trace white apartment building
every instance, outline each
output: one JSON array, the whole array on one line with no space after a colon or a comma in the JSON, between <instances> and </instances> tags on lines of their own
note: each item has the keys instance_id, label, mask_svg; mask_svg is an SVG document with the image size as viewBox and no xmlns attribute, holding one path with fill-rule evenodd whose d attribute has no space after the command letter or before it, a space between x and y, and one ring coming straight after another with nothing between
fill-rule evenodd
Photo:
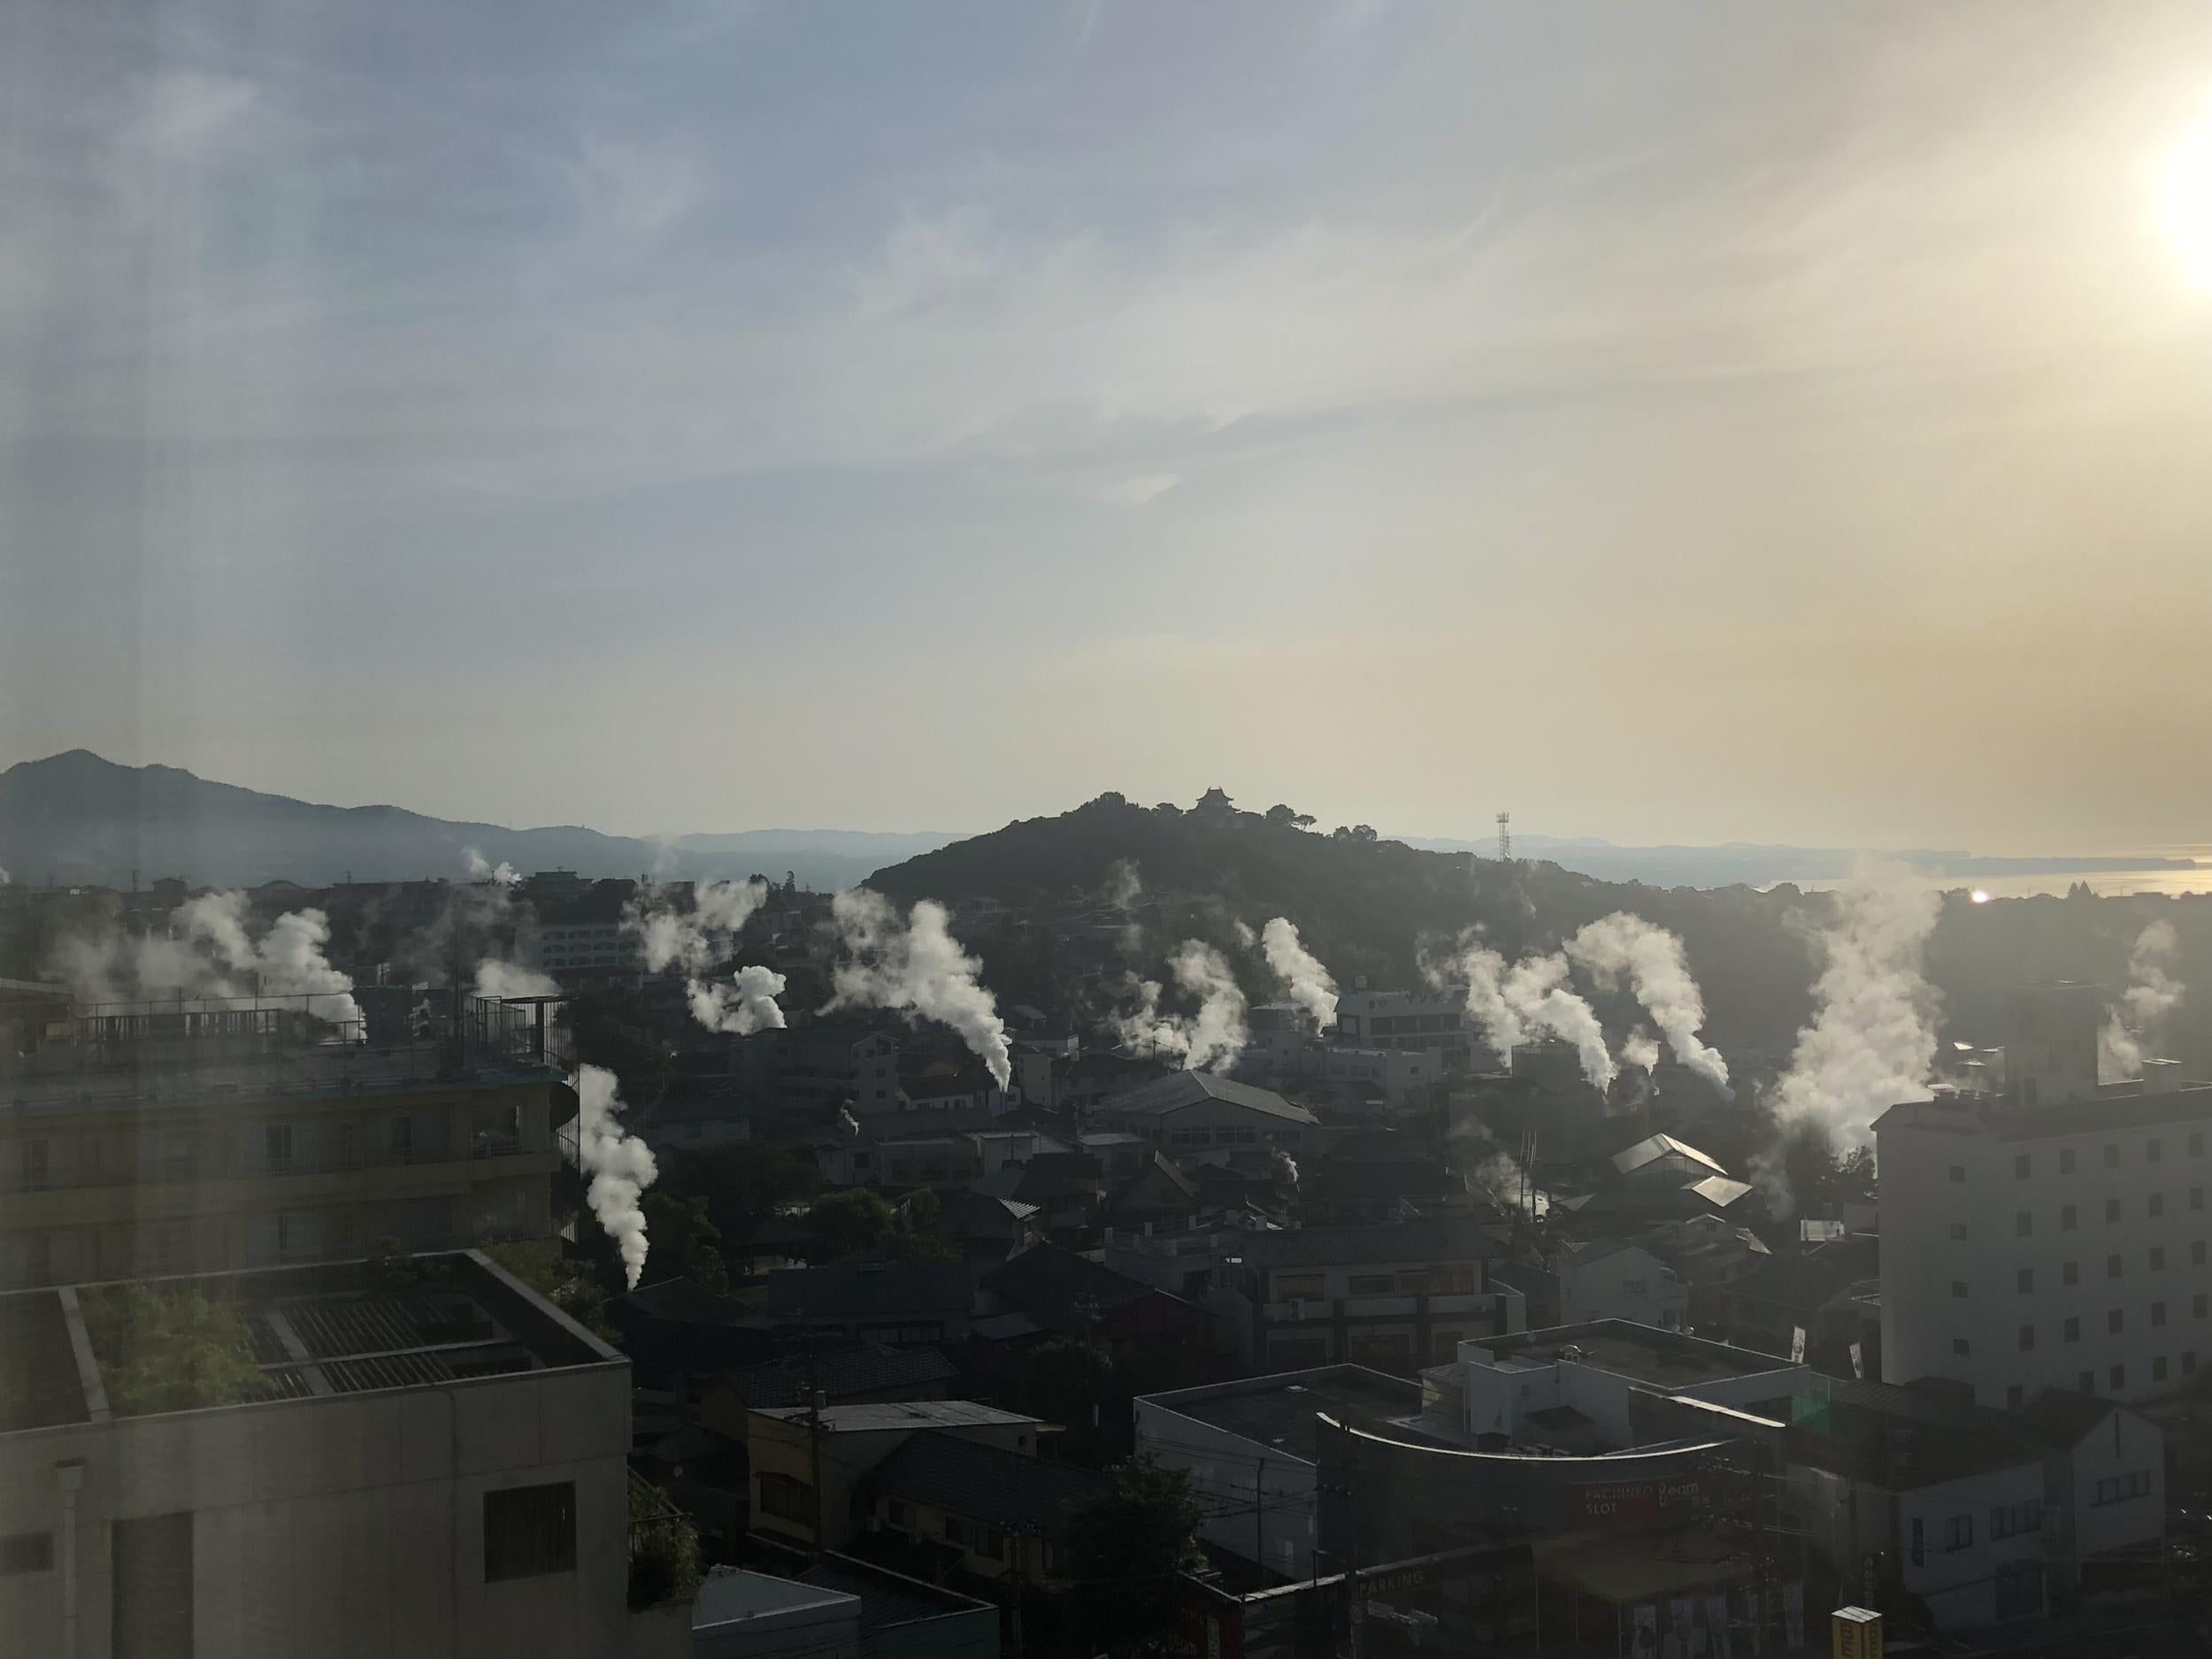
<instances>
[{"instance_id":1,"label":"white apartment building","mask_svg":"<svg viewBox=\"0 0 2212 1659\"><path fill-rule=\"evenodd\" d=\"M619 922L540 922L532 917L517 923L515 955L522 965L559 978L580 974L642 973L644 964L641 941L637 934Z\"/></svg>"},{"instance_id":2,"label":"white apartment building","mask_svg":"<svg viewBox=\"0 0 2212 1659\"><path fill-rule=\"evenodd\" d=\"M1343 994L1339 1000L1337 1024L1330 1039L1338 1046L1355 1048L1409 1050L1431 1055L1435 1071L1467 1071L1474 1038L1463 998L1419 993L1369 990L1363 986Z\"/></svg>"},{"instance_id":3,"label":"white apartment building","mask_svg":"<svg viewBox=\"0 0 2212 1659\"><path fill-rule=\"evenodd\" d=\"M2212 1087L2170 1087L2160 1080L2100 1087L2046 1064L2016 1077L2006 1094L1947 1096L1893 1107L1875 1125L1880 1176L1883 1371L1889 1382L1939 1377L1970 1386L1978 1403L2017 1409L2054 1388L2133 1402L2176 1390L2212 1358L2212 1210L2206 1205L2212 1178Z\"/></svg>"}]
</instances>

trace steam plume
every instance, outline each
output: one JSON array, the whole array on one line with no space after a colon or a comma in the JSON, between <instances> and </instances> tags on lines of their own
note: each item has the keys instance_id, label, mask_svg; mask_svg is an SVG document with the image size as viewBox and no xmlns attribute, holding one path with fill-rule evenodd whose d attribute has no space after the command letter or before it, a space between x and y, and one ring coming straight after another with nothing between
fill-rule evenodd
<instances>
[{"instance_id":1,"label":"steam plume","mask_svg":"<svg viewBox=\"0 0 2212 1659\"><path fill-rule=\"evenodd\" d=\"M1715 1085L1724 1096L1732 1094L1725 1060L1697 1035L1705 1018L1701 995L1689 971L1681 941L1670 931L1623 910L1585 926L1567 944L1568 954L1609 989L1625 975L1637 999L1649 1013L1678 1061Z\"/></svg>"},{"instance_id":2,"label":"steam plume","mask_svg":"<svg viewBox=\"0 0 2212 1659\"><path fill-rule=\"evenodd\" d=\"M640 1202L643 1191L654 1183L658 1171L652 1152L644 1142L627 1135L618 1116L625 1110L615 1073L595 1065L582 1064L572 1080L579 1094L578 1150L580 1167L591 1174L586 1200L607 1235L616 1242L624 1263L626 1286L634 1290L638 1285L649 1250L645 1219Z\"/></svg>"},{"instance_id":3,"label":"steam plume","mask_svg":"<svg viewBox=\"0 0 2212 1659\"><path fill-rule=\"evenodd\" d=\"M903 925L893 905L879 895L860 887L838 893L833 900L833 921L849 959L835 967L830 1008L871 1006L906 1011L951 1025L1002 1090L1011 1084L1010 1051L993 995L977 981L979 965L950 934L946 910L932 900L917 901Z\"/></svg>"},{"instance_id":4,"label":"steam plume","mask_svg":"<svg viewBox=\"0 0 2212 1659\"><path fill-rule=\"evenodd\" d=\"M1927 1098L1935 1055L1935 993L1922 974L1923 953L1940 907L1938 896L1920 885L1902 865L1861 864L1835 895L1836 917L1820 941L1824 968L1814 987L1816 1005L1812 1022L1800 1031L1791 1066L1777 1086L1771 1100L1776 1118L1785 1130L1808 1119L1848 1148L1866 1143L1874 1118L1893 1103ZM1756 1171L1771 1194L1786 1203L1777 1170L1763 1164Z\"/></svg>"},{"instance_id":5,"label":"steam plume","mask_svg":"<svg viewBox=\"0 0 2212 1659\"><path fill-rule=\"evenodd\" d=\"M732 985L725 985L694 979L688 987L687 1002L694 1018L707 1030L748 1035L761 1030L786 1028L787 1021L777 999L787 987L784 976L763 966L749 965L740 968Z\"/></svg>"},{"instance_id":6,"label":"steam plume","mask_svg":"<svg viewBox=\"0 0 2212 1659\"><path fill-rule=\"evenodd\" d=\"M1110 902L1125 909L1133 907L1141 897L1143 889L1140 869L1134 861L1125 858L1115 861L1108 872L1106 895Z\"/></svg>"},{"instance_id":7,"label":"steam plume","mask_svg":"<svg viewBox=\"0 0 2212 1659\"><path fill-rule=\"evenodd\" d=\"M486 958L478 964L474 982L474 995L480 997L505 999L554 995L559 994L559 984L549 976L522 965L495 958Z\"/></svg>"},{"instance_id":8,"label":"steam plume","mask_svg":"<svg viewBox=\"0 0 2212 1659\"><path fill-rule=\"evenodd\" d=\"M474 879L488 879L503 887L510 887L518 885L522 878L511 864L503 860L494 867L473 845L463 849L465 867L468 875Z\"/></svg>"},{"instance_id":9,"label":"steam plume","mask_svg":"<svg viewBox=\"0 0 2212 1659\"><path fill-rule=\"evenodd\" d=\"M657 972L674 965L682 968L687 980L687 1002L695 1018L708 1030L745 1035L759 1030L784 1028L785 1017L774 999L785 988L783 977L762 966L741 968L733 986L712 983L706 976L718 956L724 955L767 900L769 890L764 880L710 881L696 885L688 913L664 908L647 910L634 902L624 917L626 927L639 935L648 970Z\"/></svg>"},{"instance_id":10,"label":"steam plume","mask_svg":"<svg viewBox=\"0 0 2212 1659\"><path fill-rule=\"evenodd\" d=\"M2130 983L2101 1033L2101 1067L2118 1078L2138 1077L2143 1070L2145 1040L2154 1038L2157 1024L2182 1000L2185 988L2169 971L2177 954L2177 937L2171 924L2161 918L2146 926L2137 939L2130 956Z\"/></svg>"},{"instance_id":11,"label":"steam plume","mask_svg":"<svg viewBox=\"0 0 2212 1659\"><path fill-rule=\"evenodd\" d=\"M1586 1079L1601 1089L1609 1088L1618 1071L1605 1042L1602 1027L1587 1002L1567 987L1570 971L1567 956L1558 953L1526 957L1509 966L1499 952L1481 944L1470 944L1453 965L1466 981L1465 1006L1497 1056L1509 1063L1513 1048L1533 1033L1550 1033L1576 1045Z\"/></svg>"},{"instance_id":12,"label":"steam plume","mask_svg":"<svg viewBox=\"0 0 2212 1659\"><path fill-rule=\"evenodd\" d=\"M1648 1032L1640 1027L1622 1042L1620 1057L1624 1064L1649 1072L1655 1070L1661 1056L1660 1046Z\"/></svg>"},{"instance_id":13,"label":"steam plume","mask_svg":"<svg viewBox=\"0 0 2212 1659\"><path fill-rule=\"evenodd\" d=\"M359 1020L350 978L330 964L325 953L331 933L326 915L311 908L280 915L257 943L246 926L246 895L232 890L200 895L172 910L169 933L133 940L115 933L66 941L56 957L68 983L82 1001L101 1002L138 997L214 999L255 995L303 997L309 1012L342 1025Z\"/></svg>"},{"instance_id":14,"label":"steam plume","mask_svg":"<svg viewBox=\"0 0 2212 1659\"><path fill-rule=\"evenodd\" d=\"M1187 1018L1163 1011L1158 1005L1163 988L1157 981L1142 981L1137 1010L1117 1022L1124 1042L1136 1052L1180 1060L1184 1070L1210 1070L1233 1059L1249 1043L1246 1000L1221 951L1200 940L1185 940L1169 964L1177 985L1200 1002L1196 1014Z\"/></svg>"},{"instance_id":15,"label":"steam plume","mask_svg":"<svg viewBox=\"0 0 2212 1659\"><path fill-rule=\"evenodd\" d=\"M1327 970L1303 947L1297 926L1279 916L1266 922L1262 933L1263 946L1270 966L1285 985L1293 1002L1306 1011L1318 1028L1325 1031L1335 1024L1339 998L1336 985Z\"/></svg>"}]
</instances>

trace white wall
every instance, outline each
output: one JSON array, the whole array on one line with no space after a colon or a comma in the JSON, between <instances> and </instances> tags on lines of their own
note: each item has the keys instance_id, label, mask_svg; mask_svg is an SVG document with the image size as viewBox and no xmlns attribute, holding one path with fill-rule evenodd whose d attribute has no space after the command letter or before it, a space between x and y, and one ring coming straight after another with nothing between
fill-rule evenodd
<instances>
[{"instance_id":1,"label":"white wall","mask_svg":"<svg viewBox=\"0 0 2212 1659\"><path fill-rule=\"evenodd\" d=\"M1686 1322L1687 1286L1656 1258L1639 1247L1630 1247L1583 1261L1563 1257L1557 1270L1562 1296L1561 1322L1568 1325L1616 1318L1664 1329L1680 1329Z\"/></svg>"},{"instance_id":2,"label":"white wall","mask_svg":"<svg viewBox=\"0 0 2212 1659\"><path fill-rule=\"evenodd\" d=\"M1264 1566L1294 1578L1312 1572L1317 1472L1313 1465L1275 1447L1239 1436L1141 1398L1135 1402L1136 1449L1157 1456L1163 1466L1187 1471L1202 1506L1210 1513L1202 1533L1206 1541L1252 1561L1265 1550ZM1255 1517L1255 1503L1264 1504L1265 1514Z\"/></svg>"},{"instance_id":3,"label":"white wall","mask_svg":"<svg viewBox=\"0 0 2212 1659\"><path fill-rule=\"evenodd\" d=\"M628 1366L610 1363L426 1387L212 1409L29 1431L0 1437L0 1533L56 1532L55 1571L0 1578L0 1626L25 1654L72 1659L63 1638L61 1504L56 1465L83 1462L75 1535L80 1602L75 1659L100 1659L110 1651L109 1522L193 1511L196 1651L241 1659L465 1654L472 1659L600 1659L626 1641ZM486 1491L559 1481L576 1483L578 1564L572 1572L488 1584L483 1579L482 1498Z\"/></svg>"}]
</instances>

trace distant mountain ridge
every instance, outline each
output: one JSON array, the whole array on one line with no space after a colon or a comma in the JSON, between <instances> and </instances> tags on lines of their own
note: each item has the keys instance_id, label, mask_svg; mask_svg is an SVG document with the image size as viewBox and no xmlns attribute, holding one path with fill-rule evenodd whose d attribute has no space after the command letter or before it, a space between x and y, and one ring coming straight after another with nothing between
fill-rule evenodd
<instances>
[{"instance_id":1,"label":"distant mountain ridge","mask_svg":"<svg viewBox=\"0 0 2212 1659\"><path fill-rule=\"evenodd\" d=\"M18 882L115 885L179 875L195 885L254 886L280 878L318 887L344 880L392 880L464 876L466 849L523 872L562 867L595 879L655 873L675 879L793 873L805 885L824 888L850 886L883 862L945 845L949 833L770 830L687 836L666 841L610 835L577 825L512 829L492 824L446 820L390 805L331 807L214 781L171 766L123 766L81 749L13 766L0 774L0 864Z\"/></svg>"},{"instance_id":2,"label":"distant mountain ridge","mask_svg":"<svg viewBox=\"0 0 2212 1659\"><path fill-rule=\"evenodd\" d=\"M1720 887L1737 883L1765 885L1779 881L1832 881L1847 876L1862 853L1851 849L1732 841L1716 845L1622 846L1597 838L1564 838L1516 833L1513 845L1519 855L1544 859L1601 878L1674 886ZM1921 873L1965 879L2022 876L2085 874L2108 871L2195 868L2191 859L2152 856L1990 856L1956 849L1896 849L1880 850L1878 856L1904 863ZM1408 836L1401 838L1409 846L1435 851L1471 851L1484 857L1494 853L1494 841Z\"/></svg>"}]
</instances>

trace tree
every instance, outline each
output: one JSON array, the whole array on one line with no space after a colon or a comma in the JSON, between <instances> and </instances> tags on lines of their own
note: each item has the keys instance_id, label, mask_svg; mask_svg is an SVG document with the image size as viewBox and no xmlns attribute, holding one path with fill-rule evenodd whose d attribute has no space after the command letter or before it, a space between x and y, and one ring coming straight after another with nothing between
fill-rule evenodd
<instances>
[{"instance_id":1,"label":"tree","mask_svg":"<svg viewBox=\"0 0 2212 1659\"><path fill-rule=\"evenodd\" d=\"M689 1153L670 1160L656 1190L678 1197L703 1199L726 1254L744 1254L756 1232L786 1206L813 1197L820 1180L812 1163L800 1153L764 1141L741 1141L725 1147Z\"/></svg>"},{"instance_id":2,"label":"tree","mask_svg":"<svg viewBox=\"0 0 2212 1659\"><path fill-rule=\"evenodd\" d=\"M1296 822L1298 816L1294 809L1286 804L1279 803L1268 809L1264 815L1265 821L1271 826L1290 826Z\"/></svg>"},{"instance_id":3,"label":"tree","mask_svg":"<svg viewBox=\"0 0 2212 1659\"><path fill-rule=\"evenodd\" d=\"M667 1274L687 1276L709 1291L721 1293L728 1289L731 1277L719 1248L722 1235L710 1219L707 1200L702 1197L681 1198L657 1189L646 1193L641 1202L652 1263Z\"/></svg>"},{"instance_id":4,"label":"tree","mask_svg":"<svg viewBox=\"0 0 2212 1659\"><path fill-rule=\"evenodd\" d=\"M174 1411L238 1403L258 1397L266 1390L245 1321L235 1309L187 1289L157 1289L139 1283L86 1293L81 1310L111 1409L124 1416Z\"/></svg>"},{"instance_id":5,"label":"tree","mask_svg":"<svg viewBox=\"0 0 2212 1659\"><path fill-rule=\"evenodd\" d=\"M1352 840L1371 842L1378 841L1378 833L1370 825L1362 824L1354 826L1350 833Z\"/></svg>"},{"instance_id":6,"label":"tree","mask_svg":"<svg viewBox=\"0 0 2212 1659\"><path fill-rule=\"evenodd\" d=\"M817 1200L809 1213L809 1224L821 1241L825 1254L834 1261L864 1256L879 1248L893 1231L893 1212L880 1195L864 1188L849 1188L828 1194Z\"/></svg>"},{"instance_id":7,"label":"tree","mask_svg":"<svg viewBox=\"0 0 2212 1659\"><path fill-rule=\"evenodd\" d=\"M502 1267L609 1344L618 1342L618 1334L604 1317L609 1291L589 1265L557 1255L557 1248L535 1241L501 1241L484 1246L487 1254Z\"/></svg>"},{"instance_id":8,"label":"tree","mask_svg":"<svg viewBox=\"0 0 2212 1659\"><path fill-rule=\"evenodd\" d=\"M1205 1558L1198 1544L1205 1516L1193 1494L1187 1471L1164 1468L1150 1455L1125 1460L1110 1471L1114 1487L1079 1510L1070 1520L1066 1558L1079 1563L1084 1578L1077 1588L1099 1647L1114 1655L1163 1655L1169 1652L1178 1627L1178 1601L1173 1593L1178 1573L1203 1566Z\"/></svg>"}]
</instances>

